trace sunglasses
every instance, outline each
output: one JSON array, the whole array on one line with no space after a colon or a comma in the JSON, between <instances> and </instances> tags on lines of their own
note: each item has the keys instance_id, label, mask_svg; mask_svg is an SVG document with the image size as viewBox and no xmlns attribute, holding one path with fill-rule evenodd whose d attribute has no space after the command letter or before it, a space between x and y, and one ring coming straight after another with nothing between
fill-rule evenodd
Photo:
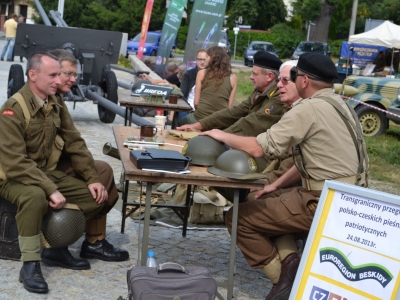
<instances>
[{"instance_id":1,"label":"sunglasses","mask_svg":"<svg viewBox=\"0 0 400 300\"><path fill-rule=\"evenodd\" d=\"M295 82L297 77L300 76L304 76L308 74L298 74L298 71L296 67L292 67L290 70L290 79L294 84ZM310 79L312 79L311 77Z\"/></svg>"},{"instance_id":2,"label":"sunglasses","mask_svg":"<svg viewBox=\"0 0 400 300\"><path fill-rule=\"evenodd\" d=\"M277 85L280 82L282 82L282 85L287 85L290 81L291 83L291 79L287 77L278 77L275 81Z\"/></svg>"}]
</instances>

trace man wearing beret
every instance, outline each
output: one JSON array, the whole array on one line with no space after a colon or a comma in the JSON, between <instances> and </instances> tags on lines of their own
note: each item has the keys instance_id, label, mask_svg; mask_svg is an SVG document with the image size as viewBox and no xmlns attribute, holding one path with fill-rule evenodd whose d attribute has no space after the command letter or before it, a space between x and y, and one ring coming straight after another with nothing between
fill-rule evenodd
<instances>
[{"instance_id":1,"label":"man wearing beret","mask_svg":"<svg viewBox=\"0 0 400 300\"><path fill-rule=\"evenodd\" d=\"M299 264L300 258L294 246L283 248L275 244L278 236L309 230L325 180L335 180L361 186L367 186L368 158L360 124L354 112L341 97L333 93L333 81L338 75L333 62L326 56L314 53L306 53L300 56L297 66L291 69L290 78L296 85L299 96L303 99L294 104L292 109L286 113L278 123L256 137L241 137L216 130L204 133L218 140L226 143L233 148L243 150L256 157L270 156L278 157L292 146L296 164L271 185L271 192L260 197L254 201L239 204L237 244L251 267L262 270L274 285L265 299L288 299ZM281 188L300 179L302 180L302 187L286 189ZM228 229L232 229L232 209L225 218Z\"/></svg>"},{"instance_id":2,"label":"man wearing beret","mask_svg":"<svg viewBox=\"0 0 400 300\"><path fill-rule=\"evenodd\" d=\"M279 121L283 113L283 104L280 100L279 95L279 90L276 85L275 81L278 76L278 70L282 63L280 59L274 55L264 51L258 51L254 56L254 62L252 72L250 79L253 83L255 89L249 97L238 105L218 111L196 123L177 127L178 130L194 129L192 130L209 130L215 128L223 130L226 132L243 136L255 136L263 132Z\"/></svg>"}]
</instances>

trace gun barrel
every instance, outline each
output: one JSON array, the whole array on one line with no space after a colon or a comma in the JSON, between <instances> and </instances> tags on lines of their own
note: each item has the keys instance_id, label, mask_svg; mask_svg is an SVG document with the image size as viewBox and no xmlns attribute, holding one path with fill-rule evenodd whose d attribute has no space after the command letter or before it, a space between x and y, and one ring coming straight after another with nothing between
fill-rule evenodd
<instances>
[{"instance_id":1,"label":"gun barrel","mask_svg":"<svg viewBox=\"0 0 400 300\"><path fill-rule=\"evenodd\" d=\"M98 101L98 105L102 106L106 109L111 111L123 117L125 117L125 115L126 109L114 103L107 99L102 97L94 92L87 89L86 96L88 99ZM139 126L142 125L154 125L154 124L147 120L142 118L135 114L132 114L131 118L131 122Z\"/></svg>"},{"instance_id":2,"label":"gun barrel","mask_svg":"<svg viewBox=\"0 0 400 300\"><path fill-rule=\"evenodd\" d=\"M47 15L42 6L39 0L35 0L35 4L41 17L42 17L44 23L48 26L52 26L52 24L47 16Z\"/></svg>"}]
</instances>

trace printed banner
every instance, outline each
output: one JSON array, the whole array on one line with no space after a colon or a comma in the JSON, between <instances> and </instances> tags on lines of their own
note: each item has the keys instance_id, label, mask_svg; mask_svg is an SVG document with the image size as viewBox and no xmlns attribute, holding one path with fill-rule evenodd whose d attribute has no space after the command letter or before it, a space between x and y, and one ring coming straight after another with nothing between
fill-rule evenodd
<instances>
[{"instance_id":1,"label":"printed banner","mask_svg":"<svg viewBox=\"0 0 400 300\"><path fill-rule=\"evenodd\" d=\"M314 300L331 299L340 300L349 299L353 300L364 299L396 299L400 283L400 245L397 241L400 233L400 197L372 190L331 181L327 181L323 190L308 238L306 248L302 256L302 261L298 273L302 274L301 278L297 278L290 299L307 299Z\"/></svg>"},{"instance_id":2,"label":"printed banner","mask_svg":"<svg viewBox=\"0 0 400 300\"><path fill-rule=\"evenodd\" d=\"M350 44L347 42L342 42L340 56L342 58L349 58L350 62L349 63L350 67L354 64L362 69L369 63L372 63L374 59L378 56L379 51L385 52L388 48L383 46L379 46L359 44Z\"/></svg>"},{"instance_id":3,"label":"printed banner","mask_svg":"<svg viewBox=\"0 0 400 300\"><path fill-rule=\"evenodd\" d=\"M141 34L140 39L137 56L141 60L143 56L143 51L145 44L149 25L151 17L152 9L153 8L154 0L148 0L146 6L143 17L141 29Z\"/></svg>"},{"instance_id":4,"label":"printed banner","mask_svg":"<svg viewBox=\"0 0 400 300\"><path fill-rule=\"evenodd\" d=\"M182 17L184 10L185 5L186 7L187 0L172 0L168 8L165 18L160 41L155 68L156 73L162 73L165 71L165 67L168 62L173 47L176 47L175 41L177 37L177 34L181 24Z\"/></svg>"},{"instance_id":5,"label":"printed banner","mask_svg":"<svg viewBox=\"0 0 400 300\"><path fill-rule=\"evenodd\" d=\"M154 95L161 96L165 98L167 98L174 88L169 86L165 86L148 84L142 83L140 87L133 91L132 91L131 95L133 96L150 95Z\"/></svg>"},{"instance_id":6,"label":"printed banner","mask_svg":"<svg viewBox=\"0 0 400 300\"><path fill-rule=\"evenodd\" d=\"M185 51L184 62L186 62L188 66L193 66L195 63L195 56L197 51L202 48L205 49L209 48L218 44L225 15L227 0L195 0L193 8L186 42Z\"/></svg>"}]
</instances>

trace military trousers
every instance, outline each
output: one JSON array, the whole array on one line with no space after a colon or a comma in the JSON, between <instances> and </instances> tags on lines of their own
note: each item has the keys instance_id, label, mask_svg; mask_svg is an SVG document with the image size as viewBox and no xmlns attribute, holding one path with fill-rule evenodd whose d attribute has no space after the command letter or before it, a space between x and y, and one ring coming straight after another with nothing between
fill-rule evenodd
<instances>
[{"instance_id":1,"label":"military trousers","mask_svg":"<svg viewBox=\"0 0 400 300\"><path fill-rule=\"evenodd\" d=\"M295 188L284 189L267 194L256 200L239 204L238 212L237 243L249 265L253 268L258 269L262 269L272 261L277 255L277 249L273 243L273 239L281 235L307 231L310 229L317 204L321 191L308 191L300 186ZM225 221L230 233L232 225L232 207L226 215Z\"/></svg>"},{"instance_id":2,"label":"military trousers","mask_svg":"<svg viewBox=\"0 0 400 300\"><path fill-rule=\"evenodd\" d=\"M24 237L37 236L40 232L43 218L50 208L49 204L49 200L41 187L30 185L26 185L14 180L0 181L0 196L13 203L18 206L17 210L16 219L19 235ZM68 203L76 204L80 208L84 215L86 220L89 220L98 214L103 208L104 204L97 204L93 198L85 182L76 178L69 176L65 173L57 170L45 172L46 176L56 184L60 193L65 197Z\"/></svg>"},{"instance_id":3,"label":"military trousers","mask_svg":"<svg viewBox=\"0 0 400 300\"><path fill-rule=\"evenodd\" d=\"M104 215L108 213L113 207L117 201L119 197L114 178L113 170L110 165L106 162L98 160L95 160L94 163L95 168L101 182L105 187L108 193L108 200L104 203L103 208L99 213L100 215ZM56 169L65 173L70 176L83 180L81 176L75 172L76 171L72 168L72 164L70 160L60 160L57 165Z\"/></svg>"}]
</instances>

